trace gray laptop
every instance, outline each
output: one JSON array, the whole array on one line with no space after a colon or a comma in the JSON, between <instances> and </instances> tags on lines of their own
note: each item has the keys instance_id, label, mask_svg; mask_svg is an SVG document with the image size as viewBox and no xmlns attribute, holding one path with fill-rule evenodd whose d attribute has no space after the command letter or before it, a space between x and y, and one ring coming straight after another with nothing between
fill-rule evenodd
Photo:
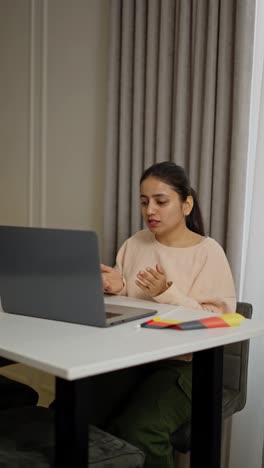
<instances>
[{"instance_id":1,"label":"gray laptop","mask_svg":"<svg viewBox=\"0 0 264 468\"><path fill-rule=\"evenodd\" d=\"M95 232L91 231L19 227L0 226L0 295L3 311L10 313L93 326L104 327L142 318L155 314L156 310L145 309L118 305L104 305L104 298L101 277L97 237Z\"/></svg>"}]
</instances>

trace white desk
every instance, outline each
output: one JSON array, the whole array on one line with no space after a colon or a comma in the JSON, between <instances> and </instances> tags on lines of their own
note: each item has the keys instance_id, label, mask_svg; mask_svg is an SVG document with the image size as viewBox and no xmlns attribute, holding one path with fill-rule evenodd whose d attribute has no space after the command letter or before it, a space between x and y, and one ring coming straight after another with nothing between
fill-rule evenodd
<instances>
[{"instance_id":1,"label":"white desk","mask_svg":"<svg viewBox=\"0 0 264 468\"><path fill-rule=\"evenodd\" d=\"M209 379L214 368L215 373L221 363L222 345L264 335L264 322L246 320L238 327L206 330L182 331L145 329L138 326L143 320L103 329L0 313L0 356L43 370L56 376L56 467L68 466L87 467L87 446L89 411L92 395L89 399L89 377L95 375L162 359L189 352L195 352L193 366L208 366ZM215 398L220 398L219 389L220 381L209 388L203 388L203 381L199 386L199 393L204 395L209 405L215 406ZM192 468L200 466L218 468L216 464L204 463L204 450L201 446L201 453L195 452L191 460ZM179 308L178 317L192 319L194 312ZM205 428L209 438L214 432L215 426L221 419L220 413L218 422L212 421L211 427ZM204 421L200 420L192 423L194 434L197 427L201 428ZM195 311L196 317L205 317L207 313ZM205 452L210 446L210 440L207 439Z\"/></svg>"}]
</instances>

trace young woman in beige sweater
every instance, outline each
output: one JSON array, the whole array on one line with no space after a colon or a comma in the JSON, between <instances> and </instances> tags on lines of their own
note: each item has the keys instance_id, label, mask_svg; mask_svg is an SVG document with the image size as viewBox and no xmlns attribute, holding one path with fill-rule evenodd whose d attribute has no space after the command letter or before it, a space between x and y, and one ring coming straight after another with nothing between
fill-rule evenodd
<instances>
[{"instance_id":1,"label":"young woman in beige sweater","mask_svg":"<svg viewBox=\"0 0 264 468\"><path fill-rule=\"evenodd\" d=\"M182 167L170 162L164 162L153 165L143 173L140 183L140 197L142 214L148 229L140 231L127 240L118 251L115 268L101 264L103 286L106 293L123 295L210 311L214 313L234 312L236 307L236 296L231 271L223 249L214 239L205 236L200 209L196 195ZM141 367L138 379L114 412L108 426L109 431L143 449L146 455L145 468L174 468L173 452L169 436L182 424L191 418L191 356L186 356Z\"/></svg>"}]
</instances>

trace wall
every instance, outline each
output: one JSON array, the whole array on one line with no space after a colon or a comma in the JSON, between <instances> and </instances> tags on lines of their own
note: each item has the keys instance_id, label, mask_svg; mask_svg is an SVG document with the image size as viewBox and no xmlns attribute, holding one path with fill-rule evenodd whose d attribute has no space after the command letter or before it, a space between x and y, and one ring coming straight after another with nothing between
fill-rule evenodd
<instances>
[{"instance_id":1,"label":"wall","mask_svg":"<svg viewBox=\"0 0 264 468\"><path fill-rule=\"evenodd\" d=\"M109 0L0 0L0 156L0 224L96 229L101 239L103 215L104 157L107 77ZM7 368L5 372L26 382L41 385L44 390L51 389L54 380L21 366Z\"/></svg>"},{"instance_id":2,"label":"wall","mask_svg":"<svg viewBox=\"0 0 264 468\"><path fill-rule=\"evenodd\" d=\"M104 142L106 103L108 28L108 0L0 0L0 61L1 65L0 130L0 223L85 228L95 229L101 236L102 230L103 188L104 174Z\"/></svg>"},{"instance_id":3,"label":"wall","mask_svg":"<svg viewBox=\"0 0 264 468\"><path fill-rule=\"evenodd\" d=\"M241 285L241 299L253 303L253 318L264 320L263 303L263 290L264 252L263 246L264 232L263 203L264 195L263 177L264 171L264 90L264 32L263 28L264 18L264 4L262 0L257 0L253 77L251 97L250 136L248 155L249 155L247 177L245 188L247 196L244 231L245 235L244 252L244 261L242 275L244 279ZM250 348L248 392L247 403L245 409L234 417L233 425L230 468L261 468L262 462L262 451L264 436L264 400L263 396L264 386L264 368L263 364L264 346L264 338L251 339Z\"/></svg>"}]
</instances>

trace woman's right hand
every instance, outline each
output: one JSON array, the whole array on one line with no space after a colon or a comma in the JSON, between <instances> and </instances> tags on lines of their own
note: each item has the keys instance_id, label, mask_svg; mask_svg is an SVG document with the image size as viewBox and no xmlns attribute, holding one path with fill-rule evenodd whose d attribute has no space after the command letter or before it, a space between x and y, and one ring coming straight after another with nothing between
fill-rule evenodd
<instances>
[{"instance_id":1,"label":"woman's right hand","mask_svg":"<svg viewBox=\"0 0 264 468\"><path fill-rule=\"evenodd\" d=\"M122 290L124 286L123 281L121 275L119 271L113 268L103 264L100 265L101 269L102 277L103 288L105 293L114 294L116 294Z\"/></svg>"}]
</instances>

